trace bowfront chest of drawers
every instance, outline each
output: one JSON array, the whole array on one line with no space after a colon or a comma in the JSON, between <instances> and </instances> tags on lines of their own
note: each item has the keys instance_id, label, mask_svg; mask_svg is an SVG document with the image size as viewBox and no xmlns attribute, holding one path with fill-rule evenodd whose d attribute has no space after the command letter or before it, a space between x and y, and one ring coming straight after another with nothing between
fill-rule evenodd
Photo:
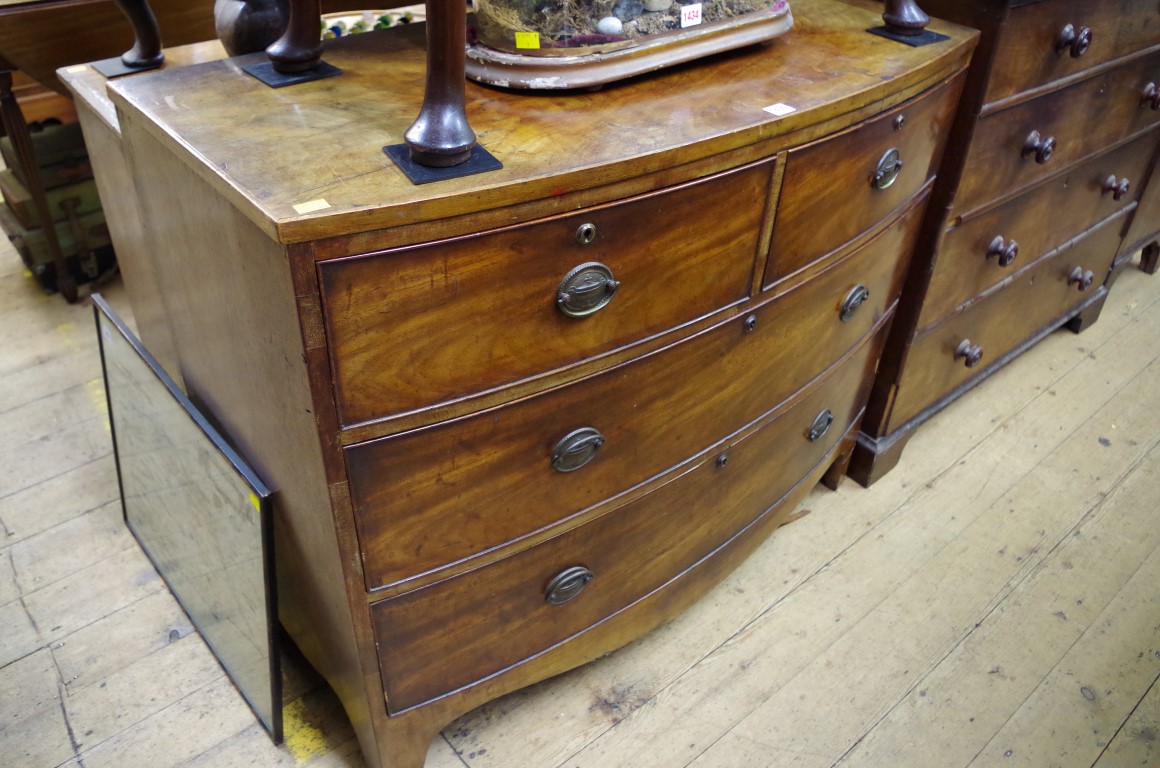
<instances>
[{"instance_id":1,"label":"bowfront chest of drawers","mask_svg":"<svg viewBox=\"0 0 1160 768\"><path fill-rule=\"evenodd\" d=\"M244 75L235 60L190 66L112 86L184 382L189 392L276 491L280 620L338 692L372 766L418 768L436 731L478 704L605 654L670 618L712 587L786 518L811 485L844 472L957 103L976 33L939 22L950 40L917 50L864 33L882 13L880 4L815 0L795 5L797 30L774 43L592 92L540 96L468 87L468 112L483 145L505 164L503 170L415 187L405 180L379 148L399 141L422 98L422 27L344 38L326 52L343 76L275 92Z\"/></svg>"},{"instance_id":2,"label":"bowfront chest of drawers","mask_svg":"<svg viewBox=\"0 0 1160 768\"><path fill-rule=\"evenodd\" d=\"M1146 245L1142 267L1154 271L1160 216L1160 179L1152 182L1160 120L1160 6L1136 0L923 0L929 14L980 29L982 34L916 252L914 265L863 424L849 474L867 485L894 466L913 431L927 418L1048 333L1066 323L1077 331L1096 318L1118 264Z\"/></svg>"}]
</instances>

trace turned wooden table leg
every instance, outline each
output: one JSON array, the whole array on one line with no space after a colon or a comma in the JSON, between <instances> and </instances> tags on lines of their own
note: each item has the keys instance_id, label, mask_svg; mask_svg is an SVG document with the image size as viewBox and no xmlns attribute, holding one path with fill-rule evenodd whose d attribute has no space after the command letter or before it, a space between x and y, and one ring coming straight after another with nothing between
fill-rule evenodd
<instances>
[{"instance_id":1,"label":"turned wooden table leg","mask_svg":"<svg viewBox=\"0 0 1160 768\"><path fill-rule=\"evenodd\" d=\"M121 61L126 67L135 68L157 67L164 60L158 24L147 0L116 0L117 5L130 22L134 31L135 41L131 49L121 56Z\"/></svg>"},{"instance_id":2,"label":"turned wooden table leg","mask_svg":"<svg viewBox=\"0 0 1160 768\"><path fill-rule=\"evenodd\" d=\"M0 58L0 118L4 131L10 138L17 162L24 173L28 189L44 231L56 274L56 288L70 304L78 299L78 285L65 261L54 225L54 220L47 201L34 147L21 109L12 90L12 67Z\"/></svg>"},{"instance_id":3,"label":"turned wooden table leg","mask_svg":"<svg viewBox=\"0 0 1160 768\"><path fill-rule=\"evenodd\" d=\"M284 74L300 73L314 68L320 63L322 51L321 34L321 11L320 0L290 0L289 21L283 35L265 50L275 71Z\"/></svg>"},{"instance_id":4,"label":"turned wooden table leg","mask_svg":"<svg viewBox=\"0 0 1160 768\"><path fill-rule=\"evenodd\" d=\"M921 33L930 22L929 16L920 8L915 0L886 0L885 7L882 17L888 30L896 34L907 35L916 35Z\"/></svg>"},{"instance_id":5,"label":"turned wooden table leg","mask_svg":"<svg viewBox=\"0 0 1160 768\"><path fill-rule=\"evenodd\" d=\"M476 137L468 122L465 109L465 66L466 20L465 5L459 0L427 0L427 69L424 101L418 116L403 137L415 163L432 167L449 167L467 162L476 143Z\"/></svg>"}]
</instances>

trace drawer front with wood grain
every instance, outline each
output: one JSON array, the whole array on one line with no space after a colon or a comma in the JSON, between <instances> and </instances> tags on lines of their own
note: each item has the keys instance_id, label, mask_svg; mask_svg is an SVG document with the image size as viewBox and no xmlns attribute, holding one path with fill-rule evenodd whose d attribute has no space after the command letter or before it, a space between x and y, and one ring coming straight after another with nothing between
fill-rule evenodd
<instances>
[{"instance_id":1,"label":"drawer front with wood grain","mask_svg":"<svg viewBox=\"0 0 1160 768\"><path fill-rule=\"evenodd\" d=\"M843 435L856 424L878 351L878 339L868 338L856 352L770 423L694 465L668 483L620 508L517 554L435 584L376 603L371 609L390 711L399 712L475 682L563 642L658 589L712 553L766 512L815 466L830 456Z\"/></svg>"},{"instance_id":2,"label":"drawer front with wood grain","mask_svg":"<svg viewBox=\"0 0 1160 768\"><path fill-rule=\"evenodd\" d=\"M599 504L669 470L772 410L865 337L886 315L902 286L898 254L910 252L915 236L921 204L867 245L816 277L746 313L664 349L580 381L520 401L471 416L347 447L346 460L367 587L372 590L463 560L539 530Z\"/></svg>"},{"instance_id":3,"label":"drawer front with wood grain","mask_svg":"<svg viewBox=\"0 0 1160 768\"><path fill-rule=\"evenodd\" d=\"M773 161L765 161L672 189L524 226L422 246L322 263L318 268L340 420L349 425L416 410L524 380L623 347L710 314L748 297L752 282Z\"/></svg>"},{"instance_id":4,"label":"drawer front with wood grain","mask_svg":"<svg viewBox=\"0 0 1160 768\"><path fill-rule=\"evenodd\" d=\"M1045 182L1005 205L964 222L947 232L940 244L936 264L918 323L919 332L938 321L964 303L1032 263L1045 253L1070 240L1137 199L1142 182L1146 177L1157 140L1157 133L1153 131L1117 149L1099 156Z\"/></svg>"},{"instance_id":5,"label":"drawer front with wood grain","mask_svg":"<svg viewBox=\"0 0 1160 768\"><path fill-rule=\"evenodd\" d=\"M991 364L1079 305L1094 291L1100 291L1117 249L1125 219L1126 210L1111 217L1085 236L1060 248L1032 268L1010 278L1010 283L919 337L909 353L890 416L891 428L898 428L962 384L987 370Z\"/></svg>"},{"instance_id":6,"label":"drawer front with wood grain","mask_svg":"<svg viewBox=\"0 0 1160 768\"><path fill-rule=\"evenodd\" d=\"M1010 196L1070 164L1081 160L1160 121L1160 109L1153 109L1143 96L1149 83L1160 83L1160 52L1060 90L980 119L965 162L962 179L954 202L955 215L965 216L977 208L994 200Z\"/></svg>"},{"instance_id":7,"label":"drawer front with wood grain","mask_svg":"<svg viewBox=\"0 0 1160 768\"><path fill-rule=\"evenodd\" d=\"M934 174L962 83L961 76L846 133L789 152L770 252L763 283L768 287L830 253L882 221L913 197Z\"/></svg>"},{"instance_id":8,"label":"drawer front with wood grain","mask_svg":"<svg viewBox=\"0 0 1160 768\"><path fill-rule=\"evenodd\" d=\"M987 102L993 102L1077 73L1160 43L1160 7L1155 3L1142 0L1053 0L1021 5L1011 9L1009 18L999 40L985 97Z\"/></svg>"}]
</instances>

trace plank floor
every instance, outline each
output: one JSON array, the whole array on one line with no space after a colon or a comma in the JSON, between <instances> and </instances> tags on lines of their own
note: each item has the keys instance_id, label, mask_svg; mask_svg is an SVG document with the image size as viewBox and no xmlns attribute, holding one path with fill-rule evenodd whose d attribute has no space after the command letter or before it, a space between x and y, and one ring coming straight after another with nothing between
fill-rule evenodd
<instances>
[{"instance_id":1,"label":"plank floor","mask_svg":"<svg viewBox=\"0 0 1160 768\"><path fill-rule=\"evenodd\" d=\"M923 768L999 766L1160 766L1160 446L1160 281L1129 268L1121 275L1098 323L1080 335L1059 331L930 421L912 440L897 469L868 491L848 482L836 493L819 488L802 505L810 513L781 530L729 579L681 618L607 658L474 711L447 728L428 753L427 768ZM272 746L122 524L90 308L41 295L6 242L0 246L0 761L5 768L233 768L243 766L362 767L358 746L334 696L299 661L288 664L285 745ZM126 311L123 290L114 282L101 291Z\"/></svg>"}]
</instances>

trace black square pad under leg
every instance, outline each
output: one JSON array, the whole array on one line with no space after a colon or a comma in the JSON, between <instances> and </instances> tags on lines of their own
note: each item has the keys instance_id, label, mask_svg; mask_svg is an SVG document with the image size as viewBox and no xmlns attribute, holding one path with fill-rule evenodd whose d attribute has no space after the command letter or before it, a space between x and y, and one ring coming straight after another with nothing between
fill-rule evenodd
<instances>
[{"instance_id":1,"label":"black square pad under leg","mask_svg":"<svg viewBox=\"0 0 1160 768\"><path fill-rule=\"evenodd\" d=\"M474 147L468 160L455 166L445 167L431 167L418 164L412 160L409 148L404 144L384 146L383 150L415 185L456 178L501 169L503 164L479 144Z\"/></svg>"},{"instance_id":2,"label":"black square pad under leg","mask_svg":"<svg viewBox=\"0 0 1160 768\"><path fill-rule=\"evenodd\" d=\"M915 47L919 47L938 42L949 40L948 36L928 30L925 30L918 34L899 34L883 26L867 29L868 32L888 39Z\"/></svg>"}]
</instances>

